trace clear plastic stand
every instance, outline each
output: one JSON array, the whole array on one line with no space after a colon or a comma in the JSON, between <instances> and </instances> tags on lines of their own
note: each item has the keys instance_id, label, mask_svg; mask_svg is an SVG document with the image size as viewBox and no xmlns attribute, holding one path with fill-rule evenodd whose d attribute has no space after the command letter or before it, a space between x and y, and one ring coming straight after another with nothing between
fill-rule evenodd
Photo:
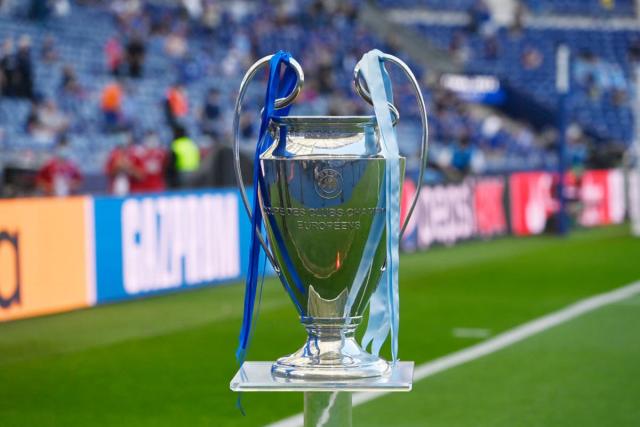
<instances>
[{"instance_id":1,"label":"clear plastic stand","mask_svg":"<svg viewBox=\"0 0 640 427\"><path fill-rule=\"evenodd\" d=\"M304 427L315 427L319 425L326 427L348 427L352 425L351 416L352 409L351 392L407 392L412 390L414 362L398 362L391 366L390 373L382 377L366 378L350 380L328 381L301 380L281 378L273 375L271 371L274 362L259 362L253 361L244 363L230 383L231 390L238 392L304 392Z\"/></svg>"},{"instance_id":2,"label":"clear plastic stand","mask_svg":"<svg viewBox=\"0 0 640 427\"><path fill-rule=\"evenodd\" d=\"M414 362L399 362L391 366L391 371L388 376L380 377L333 381L320 381L287 379L274 376L271 371L274 362L264 362L250 361L243 364L230 383L231 390L238 392L330 392L334 391L355 392L377 392L381 391L392 392L406 392L412 389Z\"/></svg>"}]
</instances>

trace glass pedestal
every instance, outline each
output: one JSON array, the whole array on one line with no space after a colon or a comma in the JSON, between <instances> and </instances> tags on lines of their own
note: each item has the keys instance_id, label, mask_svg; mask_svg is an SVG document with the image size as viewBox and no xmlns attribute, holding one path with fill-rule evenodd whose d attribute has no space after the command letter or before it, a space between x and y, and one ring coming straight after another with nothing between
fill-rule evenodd
<instances>
[{"instance_id":1,"label":"glass pedestal","mask_svg":"<svg viewBox=\"0 0 640 427\"><path fill-rule=\"evenodd\" d=\"M352 423L352 392L407 392L412 390L414 362L399 362L390 365L390 370L387 375L380 377L353 379L321 380L303 380L280 377L272 373L273 362L259 362L251 361L243 364L230 383L231 390L238 392L304 392L304 427L315 427L321 425L325 427L350 427Z\"/></svg>"}]
</instances>

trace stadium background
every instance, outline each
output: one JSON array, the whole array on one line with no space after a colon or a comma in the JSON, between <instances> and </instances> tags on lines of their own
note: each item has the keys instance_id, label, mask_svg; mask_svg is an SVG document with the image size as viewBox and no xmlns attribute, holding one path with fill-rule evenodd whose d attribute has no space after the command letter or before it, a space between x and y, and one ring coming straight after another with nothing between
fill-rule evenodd
<instances>
[{"instance_id":1,"label":"stadium background","mask_svg":"<svg viewBox=\"0 0 640 427\"><path fill-rule=\"evenodd\" d=\"M408 82L393 73L402 153L409 159L403 206L420 184L424 187L405 239L401 278L402 308L401 358L422 363L489 339L513 327L583 298L637 281L640 243L630 237L626 221L640 211L634 154L635 67L640 61L638 3L630 0L280 1L4 1L0 2L0 84L0 322L0 373L0 414L6 425L261 425L298 412L302 403L294 396L247 396L248 417L239 416L227 386L235 368L233 353L240 325L242 288L236 283L246 270L249 225L241 209L230 167L231 114L241 75L256 59L280 49L290 50L305 69L307 81L293 114L366 114L368 109L352 90L351 72L361 54L374 47L394 54L408 62L422 83L429 111L430 141L428 169L424 183L415 182L420 127ZM638 425L636 361L640 351L632 335L639 322L636 297L542 334L513 348L418 383L411 395L380 398L356 410L356 425L515 425L613 425ZM269 360L295 349L303 333L277 283L268 279L251 358ZM168 174L177 125L200 147L200 167L188 185L178 185ZM243 146L248 158L256 136L262 88L256 83L241 119ZM560 45L569 48L569 91L565 94L557 86ZM104 304L99 308L24 320L15 320ZM402 408L403 420L388 417L388 404Z\"/></svg>"}]
</instances>

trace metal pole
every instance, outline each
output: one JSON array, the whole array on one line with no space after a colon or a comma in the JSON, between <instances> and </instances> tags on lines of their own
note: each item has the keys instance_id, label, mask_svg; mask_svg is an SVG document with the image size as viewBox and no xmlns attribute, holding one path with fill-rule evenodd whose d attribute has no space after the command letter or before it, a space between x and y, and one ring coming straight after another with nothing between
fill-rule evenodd
<instances>
[{"instance_id":1,"label":"metal pole","mask_svg":"<svg viewBox=\"0 0 640 427\"><path fill-rule=\"evenodd\" d=\"M304 392L304 427L352 427L352 394L349 392L339 392Z\"/></svg>"},{"instance_id":2,"label":"metal pole","mask_svg":"<svg viewBox=\"0 0 640 427\"><path fill-rule=\"evenodd\" d=\"M557 188L559 204L558 217L558 234L562 235L567 233L569 223L566 208L566 196L564 188L564 182L566 170L566 100L569 89L569 48L565 45L561 45L557 47L556 58L556 90L558 94L558 133L559 137L558 144L558 186Z\"/></svg>"}]
</instances>

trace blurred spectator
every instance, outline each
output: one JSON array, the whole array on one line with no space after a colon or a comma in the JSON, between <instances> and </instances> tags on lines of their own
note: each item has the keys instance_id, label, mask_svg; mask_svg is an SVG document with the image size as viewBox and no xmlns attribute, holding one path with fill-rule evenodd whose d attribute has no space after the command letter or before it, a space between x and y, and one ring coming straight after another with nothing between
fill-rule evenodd
<instances>
[{"instance_id":1,"label":"blurred spectator","mask_svg":"<svg viewBox=\"0 0 640 427\"><path fill-rule=\"evenodd\" d=\"M142 180L143 170L139 157L135 155L134 148L134 140L132 135L127 135L125 142L114 147L107 159L105 170L107 176L109 180L109 190L111 194L123 196L135 191L137 183Z\"/></svg>"},{"instance_id":2,"label":"blurred spectator","mask_svg":"<svg viewBox=\"0 0 640 427\"><path fill-rule=\"evenodd\" d=\"M70 123L68 117L64 113L60 111L56 103L53 99L47 99L39 109L38 115L40 123L56 135L64 134L68 128Z\"/></svg>"},{"instance_id":3,"label":"blurred spectator","mask_svg":"<svg viewBox=\"0 0 640 427\"><path fill-rule=\"evenodd\" d=\"M166 119L168 123L172 128L177 126L182 118L186 117L189 111L189 104L187 95L184 86L180 83L176 83L167 89L164 102Z\"/></svg>"},{"instance_id":4,"label":"blurred spectator","mask_svg":"<svg viewBox=\"0 0 640 427\"><path fill-rule=\"evenodd\" d=\"M524 0L517 0L514 12L513 21L509 29L511 34L521 34L524 27L524 23L527 10L525 3L524 5Z\"/></svg>"},{"instance_id":5,"label":"blurred spectator","mask_svg":"<svg viewBox=\"0 0 640 427\"><path fill-rule=\"evenodd\" d=\"M25 128L27 132L36 142L41 143L51 143L54 139L54 134L47 129L42 126L39 117L39 110L41 107L38 100L33 100L31 103L31 107L25 124Z\"/></svg>"},{"instance_id":6,"label":"blurred spectator","mask_svg":"<svg viewBox=\"0 0 640 427\"><path fill-rule=\"evenodd\" d=\"M523 50L522 54L520 59L522 67L527 70L535 70L539 68L542 64L544 59L542 54L540 50L535 47L531 46L526 46Z\"/></svg>"},{"instance_id":7,"label":"blurred spectator","mask_svg":"<svg viewBox=\"0 0 640 427\"><path fill-rule=\"evenodd\" d=\"M228 53L222 62L222 71L224 76L228 78L235 76L239 72L243 58L240 52L232 49Z\"/></svg>"},{"instance_id":8,"label":"blurred spectator","mask_svg":"<svg viewBox=\"0 0 640 427\"><path fill-rule=\"evenodd\" d=\"M469 21L467 28L469 32L476 33L483 31L483 27L490 22L491 18L491 14L489 8L483 0L476 0L468 11Z\"/></svg>"},{"instance_id":9,"label":"blurred spectator","mask_svg":"<svg viewBox=\"0 0 640 427\"><path fill-rule=\"evenodd\" d=\"M631 42L628 48L627 52L627 56L630 62L635 65L640 65L640 38L637 38Z\"/></svg>"},{"instance_id":10,"label":"blurred spectator","mask_svg":"<svg viewBox=\"0 0 640 427\"><path fill-rule=\"evenodd\" d=\"M493 33L484 38L484 55L485 59L493 60L498 59L500 52L500 47L498 38L496 34Z\"/></svg>"},{"instance_id":11,"label":"blurred spectator","mask_svg":"<svg viewBox=\"0 0 640 427\"><path fill-rule=\"evenodd\" d=\"M573 123L568 126L566 133L567 139L566 155L569 168L571 169L580 171L584 169L587 159L587 147L586 140L587 138L582 129L577 123Z\"/></svg>"},{"instance_id":12,"label":"blurred spectator","mask_svg":"<svg viewBox=\"0 0 640 427\"><path fill-rule=\"evenodd\" d=\"M79 169L70 159L70 154L69 145L66 136L60 139L53 155L41 168L38 172L36 182L39 189L43 194L51 196L67 196L77 191L82 183L82 176Z\"/></svg>"},{"instance_id":13,"label":"blurred spectator","mask_svg":"<svg viewBox=\"0 0 640 427\"><path fill-rule=\"evenodd\" d=\"M202 0L182 0L181 2L183 7L191 19L195 21L199 20L203 13L203 9Z\"/></svg>"},{"instance_id":14,"label":"blurred spectator","mask_svg":"<svg viewBox=\"0 0 640 427\"><path fill-rule=\"evenodd\" d=\"M600 97L600 89L598 83L598 77L599 59L591 52L586 50L579 53L574 64L573 73L577 83L587 92L592 99L596 99Z\"/></svg>"},{"instance_id":15,"label":"blurred spectator","mask_svg":"<svg viewBox=\"0 0 640 427\"><path fill-rule=\"evenodd\" d=\"M143 0L114 0L110 2L111 11L112 10L118 23L124 31L130 28L131 23L139 17L143 10Z\"/></svg>"},{"instance_id":16,"label":"blurred spectator","mask_svg":"<svg viewBox=\"0 0 640 427\"><path fill-rule=\"evenodd\" d=\"M210 0L205 0L204 8L201 21L203 26L206 31L212 32L217 29L221 22L221 15L219 6L216 1Z\"/></svg>"},{"instance_id":17,"label":"blurred spectator","mask_svg":"<svg viewBox=\"0 0 640 427\"><path fill-rule=\"evenodd\" d=\"M535 136L529 126L525 123L521 123L517 130L515 132L515 147L521 153L526 155L529 154L534 147L535 141Z\"/></svg>"},{"instance_id":18,"label":"blurred spectator","mask_svg":"<svg viewBox=\"0 0 640 427\"><path fill-rule=\"evenodd\" d=\"M136 34L129 39L127 46L127 58L129 77L138 78L142 77L145 57L145 44L142 36Z\"/></svg>"},{"instance_id":19,"label":"blurred spectator","mask_svg":"<svg viewBox=\"0 0 640 427\"><path fill-rule=\"evenodd\" d=\"M448 49L450 54L454 61L463 64L467 62L470 56L470 52L465 35L461 31L457 31L453 36L449 45Z\"/></svg>"},{"instance_id":20,"label":"blurred spectator","mask_svg":"<svg viewBox=\"0 0 640 427\"><path fill-rule=\"evenodd\" d=\"M40 51L40 58L43 63L49 64L55 62L59 59L59 54L57 49L56 42L55 38L49 33L44 39Z\"/></svg>"},{"instance_id":21,"label":"blurred spectator","mask_svg":"<svg viewBox=\"0 0 640 427\"><path fill-rule=\"evenodd\" d=\"M71 6L69 0L52 0L51 3L53 13L55 16L62 17L66 16L70 13L71 9Z\"/></svg>"},{"instance_id":22,"label":"blurred spectator","mask_svg":"<svg viewBox=\"0 0 640 427\"><path fill-rule=\"evenodd\" d=\"M254 137L255 127L255 117L251 113L247 112L243 112L240 118L239 123L239 127L240 137L245 141L250 140Z\"/></svg>"},{"instance_id":23,"label":"blurred spectator","mask_svg":"<svg viewBox=\"0 0 640 427\"><path fill-rule=\"evenodd\" d=\"M17 69L14 78L14 82L16 90L16 96L19 97L31 99L34 95L33 86L33 70L31 56L31 38L25 35L20 38L18 45L17 58Z\"/></svg>"},{"instance_id":24,"label":"blurred spectator","mask_svg":"<svg viewBox=\"0 0 640 427\"><path fill-rule=\"evenodd\" d=\"M613 105L618 107L624 105L627 100L627 82L623 70L618 64L612 63L608 63L607 71L609 83L608 86L611 91L611 102Z\"/></svg>"},{"instance_id":25,"label":"blurred spectator","mask_svg":"<svg viewBox=\"0 0 640 427\"><path fill-rule=\"evenodd\" d=\"M31 57L31 41L30 36L22 35L18 43L18 49L15 53L13 50L13 43L11 39L6 39L3 46L2 57L0 60L0 69L2 74L3 88L3 95L30 99L34 97L33 82L33 73Z\"/></svg>"},{"instance_id":26,"label":"blurred spectator","mask_svg":"<svg viewBox=\"0 0 640 427\"><path fill-rule=\"evenodd\" d=\"M162 191L166 188L165 179L165 173L167 158L167 154L161 145L158 135L153 131L148 131L144 137L139 150L135 151L142 169L142 177L138 187L140 191Z\"/></svg>"},{"instance_id":27,"label":"blurred spectator","mask_svg":"<svg viewBox=\"0 0 640 427\"><path fill-rule=\"evenodd\" d=\"M208 93L200 113L200 125L203 133L213 138L218 138L220 134L219 128L220 126L221 111L220 102L220 94L218 90L214 88L211 88Z\"/></svg>"},{"instance_id":28,"label":"blurred spectator","mask_svg":"<svg viewBox=\"0 0 640 427\"><path fill-rule=\"evenodd\" d=\"M48 5L48 0L31 0L28 14L29 18L35 21L43 21L49 16L50 12L49 3Z\"/></svg>"},{"instance_id":29,"label":"blurred spectator","mask_svg":"<svg viewBox=\"0 0 640 427\"><path fill-rule=\"evenodd\" d=\"M328 50L324 49L320 51L317 67L317 80L318 84L317 89L322 94L327 94L335 92L333 55Z\"/></svg>"},{"instance_id":30,"label":"blurred spectator","mask_svg":"<svg viewBox=\"0 0 640 427\"><path fill-rule=\"evenodd\" d=\"M616 106L620 106L626 101L627 95L627 81L623 72L619 65L602 60L601 58L589 51L581 51L578 56L573 67L573 74L579 86L594 100L599 100L603 94L610 94L611 98L611 103Z\"/></svg>"},{"instance_id":31,"label":"blurred spectator","mask_svg":"<svg viewBox=\"0 0 640 427\"><path fill-rule=\"evenodd\" d=\"M14 76L17 68L16 59L14 53L14 45L12 37L4 40L2 46L2 50L0 53L0 80L1 96L14 96L15 92L14 81Z\"/></svg>"},{"instance_id":32,"label":"blurred spectator","mask_svg":"<svg viewBox=\"0 0 640 427\"><path fill-rule=\"evenodd\" d=\"M173 31L166 37L164 46L165 52L169 57L176 59L181 59L186 55L188 47L187 41L185 36L182 32L178 31Z\"/></svg>"},{"instance_id":33,"label":"blurred spectator","mask_svg":"<svg viewBox=\"0 0 640 427\"><path fill-rule=\"evenodd\" d=\"M83 90L78 80L74 69L71 65L65 64L62 69L62 74L60 86L60 92L63 97L71 97L78 98L83 95Z\"/></svg>"},{"instance_id":34,"label":"blurred spectator","mask_svg":"<svg viewBox=\"0 0 640 427\"><path fill-rule=\"evenodd\" d=\"M454 147L452 160L451 164L455 169L463 175L465 175L469 173L471 169L471 164L474 151L473 147L471 146L471 142L468 136L464 136Z\"/></svg>"},{"instance_id":35,"label":"blurred spectator","mask_svg":"<svg viewBox=\"0 0 640 427\"><path fill-rule=\"evenodd\" d=\"M114 80L103 88L101 98L101 109L103 113L104 124L107 131L115 131L120 130L123 126L122 107L124 92L122 85L118 80Z\"/></svg>"},{"instance_id":36,"label":"blurred spectator","mask_svg":"<svg viewBox=\"0 0 640 427\"><path fill-rule=\"evenodd\" d=\"M27 118L26 128L29 134L33 137L35 141L45 144L53 142L69 128L69 119L58 108L54 100L50 99L43 102L35 101L32 102L30 112Z\"/></svg>"},{"instance_id":37,"label":"blurred spectator","mask_svg":"<svg viewBox=\"0 0 640 427\"><path fill-rule=\"evenodd\" d=\"M556 143L558 139L558 133L557 129L551 126L547 126L543 128L538 137L538 145L540 146L548 152L553 151L557 151Z\"/></svg>"},{"instance_id":38,"label":"blurred spectator","mask_svg":"<svg viewBox=\"0 0 640 427\"><path fill-rule=\"evenodd\" d=\"M117 76L121 74L121 69L124 58L124 54L122 45L118 36L114 35L108 39L106 43L104 48L105 60L108 70L112 75Z\"/></svg>"},{"instance_id":39,"label":"blurred spectator","mask_svg":"<svg viewBox=\"0 0 640 427\"><path fill-rule=\"evenodd\" d=\"M200 152L198 147L188 136L184 127L179 124L173 127L174 139L171 146L167 163L167 183L170 188L182 188L189 187L193 181L200 164Z\"/></svg>"}]
</instances>

